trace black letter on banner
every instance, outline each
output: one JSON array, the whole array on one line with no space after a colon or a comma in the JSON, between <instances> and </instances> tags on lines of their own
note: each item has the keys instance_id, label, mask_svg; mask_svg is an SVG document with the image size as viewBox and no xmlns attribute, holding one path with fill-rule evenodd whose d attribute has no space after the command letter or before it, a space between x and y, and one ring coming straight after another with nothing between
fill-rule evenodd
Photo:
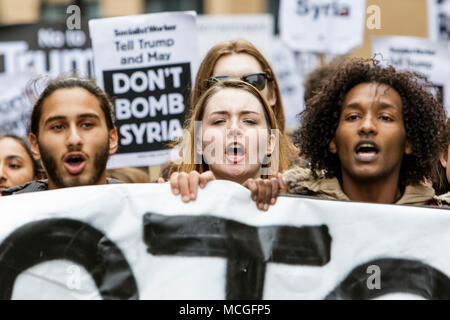
<instances>
[{"instance_id":1,"label":"black letter on banner","mask_svg":"<svg viewBox=\"0 0 450 320\"><path fill-rule=\"evenodd\" d=\"M427 299L450 299L450 279L445 274L430 266L419 261L403 259L395 259L388 258L371 261L361 265L352 270L349 275L325 298L331 300L338 299L372 299L386 294L395 293L409 293L419 295ZM371 265L375 265L379 267L381 271L381 289L369 289L367 286L367 277L371 275L367 273L367 268Z\"/></svg>"},{"instance_id":2,"label":"black letter on banner","mask_svg":"<svg viewBox=\"0 0 450 320\"><path fill-rule=\"evenodd\" d=\"M120 249L100 231L83 222L70 219L47 219L29 223L19 228L4 240L0 246L0 299L10 299L15 280L20 273L33 266L46 261L61 259L69 260L82 266L90 273L96 284L103 299L138 299L138 288L130 267Z\"/></svg>"},{"instance_id":3,"label":"black letter on banner","mask_svg":"<svg viewBox=\"0 0 450 320\"><path fill-rule=\"evenodd\" d=\"M266 262L274 262L298 265L308 265L321 266L326 264L330 260L331 240L327 226L306 226L302 227L282 226L272 226L254 227L231 220L210 216L190 216L186 215L170 216L148 213L144 217L144 240L151 255L202 256L228 258L227 271L226 299L262 299L265 276Z\"/></svg>"}]
</instances>

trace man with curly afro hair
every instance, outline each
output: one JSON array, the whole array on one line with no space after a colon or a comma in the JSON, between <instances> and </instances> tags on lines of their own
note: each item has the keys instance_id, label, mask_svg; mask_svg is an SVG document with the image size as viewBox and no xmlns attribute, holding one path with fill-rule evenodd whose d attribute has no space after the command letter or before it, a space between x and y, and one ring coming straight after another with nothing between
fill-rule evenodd
<instances>
[{"instance_id":1,"label":"man with curly afro hair","mask_svg":"<svg viewBox=\"0 0 450 320\"><path fill-rule=\"evenodd\" d=\"M334 74L328 78L322 89L307 102L307 106L301 115L301 126L296 134L295 140L301 151L299 154L311 162L311 169L295 168L284 173L283 178L289 193L314 195L324 198L382 203L411 204L424 204L439 203L431 185L423 182L430 178L433 164L438 159L440 146L439 137L444 127L446 117L444 108L433 96L427 88L430 84L424 76L406 71L400 71L391 66L381 66L377 60L370 59L352 58L341 64Z\"/></svg>"}]
</instances>

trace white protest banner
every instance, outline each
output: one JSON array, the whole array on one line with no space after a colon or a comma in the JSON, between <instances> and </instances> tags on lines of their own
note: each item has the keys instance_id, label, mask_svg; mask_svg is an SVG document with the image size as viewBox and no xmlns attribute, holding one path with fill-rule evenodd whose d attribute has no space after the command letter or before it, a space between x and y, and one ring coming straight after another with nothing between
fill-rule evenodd
<instances>
[{"instance_id":1,"label":"white protest banner","mask_svg":"<svg viewBox=\"0 0 450 320\"><path fill-rule=\"evenodd\" d=\"M394 37L372 37L372 54L384 64L391 65L398 69L413 71L426 75L433 84L441 96L445 107L450 111L450 54L442 43L435 42L422 38L402 36Z\"/></svg>"},{"instance_id":2,"label":"white protest banner","mask_svg":"<svg viewBox=\"0 0 450 320\"><path fill-rule=\"evenodd\" d=\"M242 38L249 41L265 55L263 56L270 57L272 51L274 46L273 40L274 26L273 16L270 14L254 14L250 15L240 14L234 15L199 15L197 18L197 28L199 45L200 57L204 57L210 48L220 42L225 41L234 40L238 38Z\"/></svg>"},{"instance_id":3,"label":"white protest banner","mask_svg":"<svg viewBox=\"0 0 450 320\"><path fill-rule=\"evenodd\" d=\"M29 74L14 75L4 74L0 74L0 88L4 88L0 90L0 136L6 134L14 134L23 137L27 135L27 130L32 109L32 105L26 92L27 90L27 86L31 77Z\"/></svg>"},{"instance_id":4,"label":"white protest banner","mask_svg":"<svg viewBox=\"0 0 450 320\"><path fill-rule=\"evenodd\" d=\"M434 207L389 205L327 200L297 196L281 196L267 212L260 212L244 187L228 181L213 181L199 191L197 201L186 204L171 193L169 184L122 184L79 187L0 197L0 299L95 299L350 299L403 298L450 299L450 260L448 251L450 218L450 211Z\"/></svg>"},{"instance_id":5,"label":"white protest banner","mask_svg":"<svg viewBox=\"0 0 450 320\"><path fill-rule=\"evenodd\" d=\"M156 165L161 164L169 160L171 150L166 144L183 135L182 128L185 117L191 85L198 66L198 54L195 12L173 12L97 19L89 20L89 27L93 46L96 81L114 99L116 120L119 137L119 152L111 157L108 163L109 168Z\"/></svg>"},{"instance_id":6,"label":"white protest banner","mask_svg":"<svg viewBox=\"0 0 450 320\"><path fill-rule=\"evenodd\" d=\"M439 41L443 42L447 44L449 51L450 49L450 0L427 0L427 10L429 38L433 41Z\"/></svg>"},{"instance_id":7,"label":"white protest banner","mask_svg":"<svg viewBox=\"0 0 450 320\"><path fill-rule=\"evenodd\" d=\"M294 52L289 49L278 37L274 42L274 47L271 60L273 61L272 66L277 77L282 98L286 122L286 126L293 128L299 126L299 121L296 116L304 109L304 101L303 78L299 68L296 62L296 58Z\"/></svg>"},{"instance_id":8,"label":"white protest banner","mask_svg":"<svg viewBox=\"0 0 450 320\"><path fill-rule=\"evenodd\" d=\"M365 24L365 14L366 4L365 0L281 0L279 11L279 23L280 35L283 41L294 50L308 52L320 52L338 54L344 54L357 47L362 44Z\"/></svg>"}]
</instances>

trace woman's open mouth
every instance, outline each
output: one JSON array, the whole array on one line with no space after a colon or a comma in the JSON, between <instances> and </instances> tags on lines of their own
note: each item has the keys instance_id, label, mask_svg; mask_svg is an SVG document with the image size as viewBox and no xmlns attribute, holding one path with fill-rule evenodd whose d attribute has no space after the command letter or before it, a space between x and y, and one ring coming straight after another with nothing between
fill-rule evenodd
<instances>
[{"instance_id":1,"label":"woman's open mouth","mask_svg":"<svg viewBox=\"0 0 450 320\"><path fill-rule=\"evenodd\" d=\"M234 163L238 163L244 160L245 158L245 148L242 143L237 142L233 142L229 144L228 145L225 151L227 162Z\"/></svg>"}]
</instances>

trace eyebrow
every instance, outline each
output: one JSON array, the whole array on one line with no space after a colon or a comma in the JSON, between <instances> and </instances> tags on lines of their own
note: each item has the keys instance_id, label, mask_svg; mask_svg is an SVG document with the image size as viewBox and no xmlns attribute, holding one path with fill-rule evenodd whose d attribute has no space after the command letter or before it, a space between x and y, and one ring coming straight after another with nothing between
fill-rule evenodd
<instances>
[{"instance_id":1,"label":"eyebrow","mask_svg":"<svg viewBox=\"0 0 450 320\"><path fill-rule=\"evenodd\" d=\"M246 110L242 111L239 113L244 115L248 114L255 114L259 115L259 113L254 111ZM221 114L221 115L223 114L225 115L230 113L227 111L213 111L215 112L211 112L210 115Z\"/></svg>"},{"instance_id":2,"label":"eyebrow","mask_svg":"<svg viewBox=\"0 0 450 320\"><path fill-rule=\"evenodd\" d=\"M390 108L397 110L398 110L398 107L395 106L387 103L381 102L380 101L379 105L381 109L385 109Z\"/></svg>"},{"instance_id":3,"label":"eyebrow","mask_svg":"<svg viewBox=\"0 0 450 320\"><path fill-rule=\"evenodd\" d=\"M84 113L77 116L78 119L93 118L100 120L100 118L97 114L91 113ZM59 116L59 115L57 116L50 117L44 122L44 126L51 122L56 121L62 120L66 120L68 118L65 116Z\"/></svg>"},{"instance_id":4,"label":"eyebrow","mask_svg":"<svg viewBox=\"0 0 450 320\"><path fill-rule=\"evenodd\" d=\"M389 109L387 108L398 110L398 107L394 106L394 105L383 102L379 102L378 105L380 108L381 109ZM361 109L361 105L358 103L350 103L352 104L345 105L341 108L348 109Z\"/></svg>"},{"instance_id":5,"label":"eyebrow","mask_svg":"<svg viewBox=\"0 0 450 320\"><path fill-rule=\"evenodd\" d=\"M24 160L21 156L17 155L9 155L5 158L8 160L13 160L15 159Z\"/></svg>"}]
</instances>

